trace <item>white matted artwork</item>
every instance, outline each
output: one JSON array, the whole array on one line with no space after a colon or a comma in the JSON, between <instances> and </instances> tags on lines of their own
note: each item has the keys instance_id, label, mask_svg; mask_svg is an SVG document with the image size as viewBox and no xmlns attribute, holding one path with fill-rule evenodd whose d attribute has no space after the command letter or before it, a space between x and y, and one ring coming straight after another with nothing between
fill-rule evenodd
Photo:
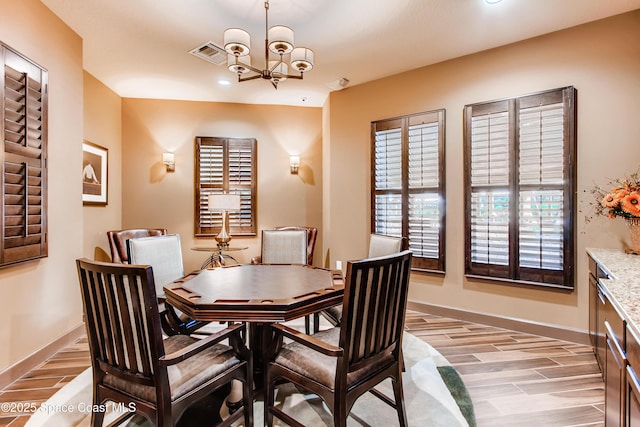
<instances>
[{"instance_id":1,"label":"white matted artwork","mask_svg":"<svg viewBox=\"0 0 640 427\"><path fill-rule=\"evenodd\" d=\"M92 143L88 141L83 141L83 161L82 180L83 186L82 195L83 205L99 205L106 206L108 199L108 181L107 177L108 163L108 149Z\"/></svg>"}]
</instances>

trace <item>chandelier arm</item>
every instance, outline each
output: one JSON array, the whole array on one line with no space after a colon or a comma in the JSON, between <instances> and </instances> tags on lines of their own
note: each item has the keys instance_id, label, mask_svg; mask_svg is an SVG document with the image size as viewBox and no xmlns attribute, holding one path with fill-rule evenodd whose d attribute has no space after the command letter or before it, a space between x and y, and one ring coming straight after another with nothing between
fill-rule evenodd
<instances>
[{"instance_id":1,"label":"chandelier arm","mask_svg":"<svg viewBox=\"0 0 640 427\"><path fill-rule=\"evenodd\" d=\"M283 55L280 55L280 59L278 61L274 61L274 65L272 67L268 68L268 61L266 67L268 69L269 73L272 73L278 66L284 62L283 59Z\"/></svg>"},{"instance_id":2,"label":"chandelier arm","mask_svg":"<svg viewBox=\"0 0 640 427\"><path fill-rule=\"evenodd\" d=\"M291 75L287 74L282 76L285 77L288 79L298 79L302 80L303 79L303 75L302 73L299 75Z\"/></svg>"},{"instance_id":3,"label":"chandelier arm","mask_svg":"<svg viewBox=\"0 0 640 427\"><path fill-rule=\"evenodd\" d=\"M241 77L239 74L238 78L238 82L243 82L258 79L262 77L262 73L257 75L246 77Z\"/></svg>"}]
</instances>

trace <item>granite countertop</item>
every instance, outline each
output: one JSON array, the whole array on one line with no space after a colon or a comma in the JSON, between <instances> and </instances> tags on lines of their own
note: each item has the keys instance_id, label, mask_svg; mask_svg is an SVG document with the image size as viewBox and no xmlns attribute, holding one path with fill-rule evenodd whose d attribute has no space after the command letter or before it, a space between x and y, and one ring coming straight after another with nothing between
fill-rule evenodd
<instances>
[{"instance_id":1,"label":"granite countertop","mask_svg":"<svg viewBox=\"0 0 640 427\"><path fill-rule=\"evenodd\" d=\"M605 271L610 279L601 278L600 282L605 287L608 294L619 313L623 317L636 333L640 333L640 256L631 254L626 254L620 250L592 248L587 248L587 252Z\"/></svg>"}]
</instances>

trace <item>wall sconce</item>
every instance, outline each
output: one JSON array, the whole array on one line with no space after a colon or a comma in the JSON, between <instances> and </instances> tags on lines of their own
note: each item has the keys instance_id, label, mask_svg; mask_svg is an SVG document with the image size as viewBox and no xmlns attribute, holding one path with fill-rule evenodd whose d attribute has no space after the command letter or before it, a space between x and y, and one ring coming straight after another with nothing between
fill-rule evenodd
<instances>
[{"instance_id":1,"label":"wall sconce","mask_svg":"<svg viewBox=\"0 0 640 427\"><path fill-rule=\"evenodd\" d=\"M290 158L290 173L293 174L298 174L300 163L300 156L298 155L291 155Z\"/></svg>"},{"instance_id":2,"label":"wall sconce","mask_svg":"<svg viewBox=\"0 0 640 427\"><path fill-rule=\"evenodd\" d=\"M174 172L175 170L175 160L174 153L168 152L164 152L162 156L162 160L166 167L166 171L169 172Z\"/></svg>"}]
</instances>

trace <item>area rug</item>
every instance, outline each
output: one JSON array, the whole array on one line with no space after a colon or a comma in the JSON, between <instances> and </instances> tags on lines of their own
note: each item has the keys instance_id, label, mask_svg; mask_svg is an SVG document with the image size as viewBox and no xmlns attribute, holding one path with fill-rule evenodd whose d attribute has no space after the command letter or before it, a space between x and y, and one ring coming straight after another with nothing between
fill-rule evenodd
<instances>
[{"instance_id":1,"label":"area rug","mask_svg":"<svg viewBox=\"0 0 640 427\"><path fill-rule=\"evenodd\" d=\"M439 427L476 426L472 403L459 375L443 356L430 346L409 333L404 333L403 348L406 369L403 378L405 404L409 426ZM89 368L69 383L42 405L43 410L33 415L25 425L29 427L58 426L63 427L90 426L92 375ZM278 387L276 398L285 411L309 427L332 426L331 416L318 396L304 394L288 383ZM348 420L348 426L386 427L398 425L397 414L393 409L368 392L355 403ZM196 407L194 414L186 414L181 424L190 427L198 425L199 418L209 423L218 416L219 404ZM263 426L262 402L257 401L254 407L254 425ZM125 425L146 427L149 423L140 417L134 417ZM393 397L390 381L386 380L378 386L379 390ZM110 422L123 414L112 410L105 419ZM274 425L285 425L276 419Z\"/></svg>"}]
</instances>

